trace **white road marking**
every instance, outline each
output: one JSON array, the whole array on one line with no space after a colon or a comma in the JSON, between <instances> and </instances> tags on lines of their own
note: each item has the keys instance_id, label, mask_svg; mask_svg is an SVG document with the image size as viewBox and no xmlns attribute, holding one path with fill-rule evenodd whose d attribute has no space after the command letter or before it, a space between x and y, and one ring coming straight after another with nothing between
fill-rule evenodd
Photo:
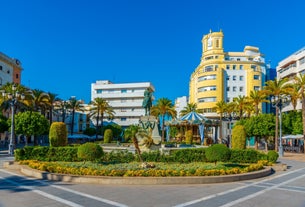
<instances>
[{"instance_id":1,"label":"white road marking","mask_svg":"<svg viewBox=\"0 0 305 207\"><path fill-rule=\"evenodd\" d=\"M92 199L106 203L114 206L121 207L127 207L129 206L113 201L98 197L88 194L77 191L67 188L60 186L50 184L43 181L38 180L34 178L30 178L26 177L26 179L31 180L35 180L35 181L43 184L46 185L59 189L69 192L86 197ZM0 169L0 171L17 176L21 177L21 176L15 173L10 172L2 169ZM5 180L7 180L6 178Z\"/></svg>"},{"instance_id":2,"label":"white road marking","mask_svg":"<svg viewBox=\"0 0 305 207\"><path fill-rule=\"evenodd\" d=\"M281 177L300 171L305 169L305 168L301 168L293 171L287 172L289 173L281 174L276 176L270 177L260 181L252 183L248 185L243 186L235 188L219 193L214 194L204 197L191 201L185 203L179 204L173 207L183 207L195 204L209 199L217 197L223 195L240 190L248 187L251 186L259 185L261 183Z\"/></svg>"},{"instance_id":3,"label":"white road marking","mask_svg":"<svg viewBox=\"0 0 305 207\"><path fill-rule=\"evenodd\" d=\"M8 179L4 178L0 176L0 179L5 180L5 182L7 182L20 187L25 189L30 190L33 192L41 195L52 200L54 200L67 205L73 207L83 207L83 206L72 202L61 198L44 192L39 190L34 189L33 187L23 186L18 183Z\"/></svg>"}]
</instances>

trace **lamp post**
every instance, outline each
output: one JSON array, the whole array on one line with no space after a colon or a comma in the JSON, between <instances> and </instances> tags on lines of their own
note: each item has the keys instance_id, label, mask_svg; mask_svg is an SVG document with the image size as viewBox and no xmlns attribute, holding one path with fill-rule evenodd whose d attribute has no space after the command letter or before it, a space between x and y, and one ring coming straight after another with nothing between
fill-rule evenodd
<instances>
[{"instance_id":1,"label":"lamp post","mask_svg":"<svg viewBox=\"0 0 305 207\"><path fill-rule=\"evenodd\" d=\"M14 85L12 85L12 93L7 93L4 91L2 91L2 95L3 97L7 97L10 105L11 107L11 114L12 112L11 119L11 134L9 144L9 148L8 153L9 155L13 155L14 154L15 136L15 116L15 109L19 98L24 99L25 97L23 94L19 95L21 94L17 91L17 87Z\"/></svg>"},{"instance_id":2,"label":"lamp post","mask_svg":"<svg viewBox=\"0 0 305 207\"><path fill-rule=\"evenodd\" d=\"M282 140L282 110L283 102L282 97L281 97L277 95L278 96L272 96L271 98L272 106L277 108L275 109L278 110L279 114L278 113L279 119L279 147L278 152L279 150L279 157L283 157L284 153L283 151ZM278 142L278 140L275 141Z\"/></svg>"},{"instance_id":3,"label":"lamp post","mask_svg":"<svg viewBox=\"0 0 305 207\"><path fill-rule=\"evenodd\" d=\"M230 149L232 144L231 142L233 140L231 139L232 133L232 125L231 127L233 118L234 115L234 112L226 112L225 114L225 118L229 123L229 130L228 141L228 145Z\"/></svg>"}]
</instances>

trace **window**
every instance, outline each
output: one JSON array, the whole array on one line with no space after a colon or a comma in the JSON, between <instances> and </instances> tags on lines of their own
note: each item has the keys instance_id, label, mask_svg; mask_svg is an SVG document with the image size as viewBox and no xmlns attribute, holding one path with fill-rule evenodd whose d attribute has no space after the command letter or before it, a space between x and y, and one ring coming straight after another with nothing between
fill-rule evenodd
<instances>
[{"instance_id":1,"label":"window","mask_svg":"<svg viewBox=\"0 0 305 207\"><path fill-rule=\"evenodd\" d=\"M126 112L128 110L125 108L121 108L121 112Z\"/></svg>"},{"instance_id":2,"label":"window","mask_svg":"<svg viewBox=\"0 0 305 207\"><path fill-rule=\"evenodd\" d=\"M20 78L19 77L19 74L16 74L16 79Z\"/></svg>"},{"instance_id":3,"label":"window","mask_svg":"<svg viewBox=\"0 0 305 207\"><path fill-rule=\"evenodd\" d=\"M233 70L236 70L236 65L233 65Z\"/></svg>"},{"instance_id":4,"label":"window","mask_svg":"<svg viewBox=\"0 0 305 207\"><path fill-rule=\"evenodd\" d=\"M226 102L229 103L230 102L230 98L226 98Z\"/></svg>"},{"instance_id":5,"label":"window","mask_svg":"<svg viewBox=\"0 0 305 207\"><path fill-rule=\"evenodd\" d=\"M209 75L205 76L202 76L198 78L198 82L206 80L215 80L216 79L216 75Z\"/></svg>"},{"instance_id":6,"label":"window","mask_svg":"<svg viewBox=\"0 0 305 207\"><path fill-rule=\"evenodd\" d=\"M122 117L121 120L122 121L127 121L127 118L126 117Z\"/></svg>"},{"instance_id":7,"label":"window","mask_svg":"<svg viewBox=\"0 0 305 207\"><path fill-rule=\"evenodd\" d=\"M304 57L299 60L300 64L301 65L305 63L305 57ZM0 65L0 67L1 67L1 66Z\"/></svg>"},{"instance_id":8,"label":"window","mask_svg":"<svg viewBox=\"0 0 305 207\"><path fill-rule=\"evenodd\" d=\"M244 80L244 76L239 76L239 80L242 81Z\"/></svg>"},{"instance_id":9,"label":"window","mask_svg":"<svg viewBox=\"0 0 305 207\"><path fill-rule=\"evenodd\" d=\"M207 98L202 98L198 99L199 104L200 103L205 102L216 102L216 97L205 97Z\"/></svg>"},{"instance_id":10,"label":"window","mask_svg":"<svg viewBox=\"0 0 305 207\"><path fill-rule=\"evenodd\" d=\"M230 80L230 76L226 76L228 77L225 79Z\"/></svg>"},{"instance_id":11,"label":"window","mask_svg":"<svg viewBox=\"0 0 305 207\"><path fill-rule=\"evenodd\" d=\"M236 86L233 86L233 92L236 92Z\"/></svg>"},{"instance_id":12,"label":"window","mask_svg":"<svg viewBox=\"0 0 305 207\"><path fill-rule=\"evenodd\" d=\"M216 86L208 86L204 87L198 88L198 92L209 91L215 91L216 90Z\"/></svg>"},{"instance_id":13,"label":"window","mask_svg":"<svg viewBox=\"0 0 305 207\"><path fill-rule=\"evenodd\" d=\"M236 81L236 75L233 75L233 81Z\"/></svg>"},{"instance_id":14,"label":"window","mask_svg":"<svg viewBox=\"0 0 305 207\"><path fill-rule=\"evenodd\" d=\"M123 103L127 102L127 99L121 99L121 103Z\"/></svg>"},{"instance_id":15,"label":"window","mask_svg":"<svg viewBox=\"0 0 305 207\"><path fill-rule=\"evenodd\" d=\"M243 86L239 87L239 91L242 92L243 92L243 87L241 87Z\"/></svg>"},{"instance_id":16,"label":"window","mask_svg":"<svg viewBox=\"0 0 305 207\"><path fill-rule=\"evenodd\" d=\"M243 65L240 65L239 68L241 70L243 70Z\"/></svg>"},{"instance_id":17,"label":"window","mask_svg":"<svg viewBox=\"0 0 305 207\"><path fill-rule=\"evenodd\" d=\"M210 65L205 67L205 72L209 72L213 71L213 65Z\"/></svg>"},{"instance_id":18,"label":"window","mask_svg":"<svg viewBox=\"0 0 305 207\"><path fill-rule=\"evenodd\" d=\"M203 111L205 113L211 113L216 112L216 110L212 108L204 108Z\"/></svg>"},{"instance_id":19,"label":"window","mask_svg":"<svg viewBox=\"0 0 305 207\"><path fill-rule=\"evenodd\" d=\"M251 65L251 69L253 69L253 71L256 71L256 67L257 69L256 65Z\"/></svg>"},{"instance_id":20,"label":"window","mask_svg":"<svg viewBox=\"0 0 305 207\"><path fill-rule=\"evenodd\" d=\"M216 47L219 48L219 40L217 38L216 43Z\"/></svg>"},{"instance_id":21,"label":"window","mask_svg":"<svg viewBox=\"0 0 305 207\"><path fill-rule=\"evenodd\" d=\"M240 58L237 58L237 61L240 61Z\"/></svg>"},{"instance_id":22,"label":"window","mask_svg":"<svg viewBox=\"0 0 305 207\"><path fill-rule=\"evenodd\" d=\"M2 72L3 66L0 65L0 69Z\"/></svg>"},{"instance_id":23,"label":"window","mask_svg":"<svg viewBox=\"0 0 305 207\"><path fill-rule=\"evenodd\" d=\"M230 87L227 87L227 91L230 91Z\"/></svg>"},{"instance_id":24,"label":"window","mask_svg":"<svg viewBox=\"0 0 305 207\"><path fill-rule=\"evenodd\" d=\"M10 70L7 70L7 74L10 74Z\"/></svg>"},{"instance_id":25,"label":"window","mask_svg":"<svg viewBox=\"0 0 305 207\"><path fill-rule=\"evenodd\" d=\"M230 65L226 65L226 69L229 70L230 69Z\"/></svg>"},{"instance_id":26,"label":"window","mask_svg":"<svg viewBox=\"0 0 305 207\"><path fill-rule=\"evenodd\" d=\"M127 93L127 89L123 89L122 88L121 93Z\"/></svg>"},{"instance_id":27,"label":"window","mask_svg":"<svg viewBox=\"0 0 305 207\"><path fill-rule=\"evenodd\" d=\"M103 90L101 89L97 89L96 92L98 94L102 94Z\"/></svg>"},{"instance_id":28,"label":"window","mask_svg":"<svg viewBox=\"0 0 305 207\"><path fill-rule=\"evenodd\" d=\"M260 89L260 86L254 86L254 90L257 91L261 90Z\"/></svg>"},{"instance_id":29,"label":"window","mask_svg":"<svg viewBox=\"0 0 305 207\"><path fill-rule=\"evenodd\" d=\"M260 75L254 75L254 80L260 80Z\"/></svg>"}]
</instances>

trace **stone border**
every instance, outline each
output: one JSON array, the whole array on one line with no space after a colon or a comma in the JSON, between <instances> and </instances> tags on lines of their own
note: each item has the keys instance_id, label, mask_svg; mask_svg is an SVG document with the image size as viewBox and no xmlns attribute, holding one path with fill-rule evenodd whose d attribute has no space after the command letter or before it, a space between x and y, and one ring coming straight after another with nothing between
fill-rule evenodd
<instances>
[{"instance_id":1,"label":"stone border","mask_svg":"<svg viewBox=\"0 0 305 207\"><path fill-rule=\"evenodd\" d=\"M272 168L268 167L262 170L248 173L228 175L222 176L201 176L179 177L122 177L100 176L81 176L60 174L52 173L36 170L24 165L17 165L12 161L4 162L4 167L7 168L17 170L19 169L21 173L27 176L54 181L58 181L80 183L106 184L137 185L161 185L184 184L208 184L215 183L232 182L259 178L267 176L272 173Z\"/></svg>"}]
</instances>

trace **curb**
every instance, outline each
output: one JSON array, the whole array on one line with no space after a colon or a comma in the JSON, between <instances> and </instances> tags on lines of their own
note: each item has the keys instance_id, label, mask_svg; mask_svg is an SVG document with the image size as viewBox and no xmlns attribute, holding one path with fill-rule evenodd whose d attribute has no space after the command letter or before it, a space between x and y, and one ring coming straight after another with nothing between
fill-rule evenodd
<instances>
[{"instance_id":1,"label":"curb","mask_svg":"<svg viewBox=\"0 0 305 207\"><path fill-rule=\"evenodd\" d=\"M98 176L82 176L59 174L46 172L33 169L27 166L14 164L14 162L10 161L8 162L4 162L4 167L10 169L18 170L19 169L21 173L27 176L48 180L54 181L58 181L78 183L106 184L110 184L111 185L115 184L126 185L157 185L190 184L209 184L213 183L234 182L238 181L254 179L264 177L270 175L272 172L272 168L269 167L262 170L248 173L222 176L201 176L179 177L120 177Z\"/></svg>"}]
</instances>

